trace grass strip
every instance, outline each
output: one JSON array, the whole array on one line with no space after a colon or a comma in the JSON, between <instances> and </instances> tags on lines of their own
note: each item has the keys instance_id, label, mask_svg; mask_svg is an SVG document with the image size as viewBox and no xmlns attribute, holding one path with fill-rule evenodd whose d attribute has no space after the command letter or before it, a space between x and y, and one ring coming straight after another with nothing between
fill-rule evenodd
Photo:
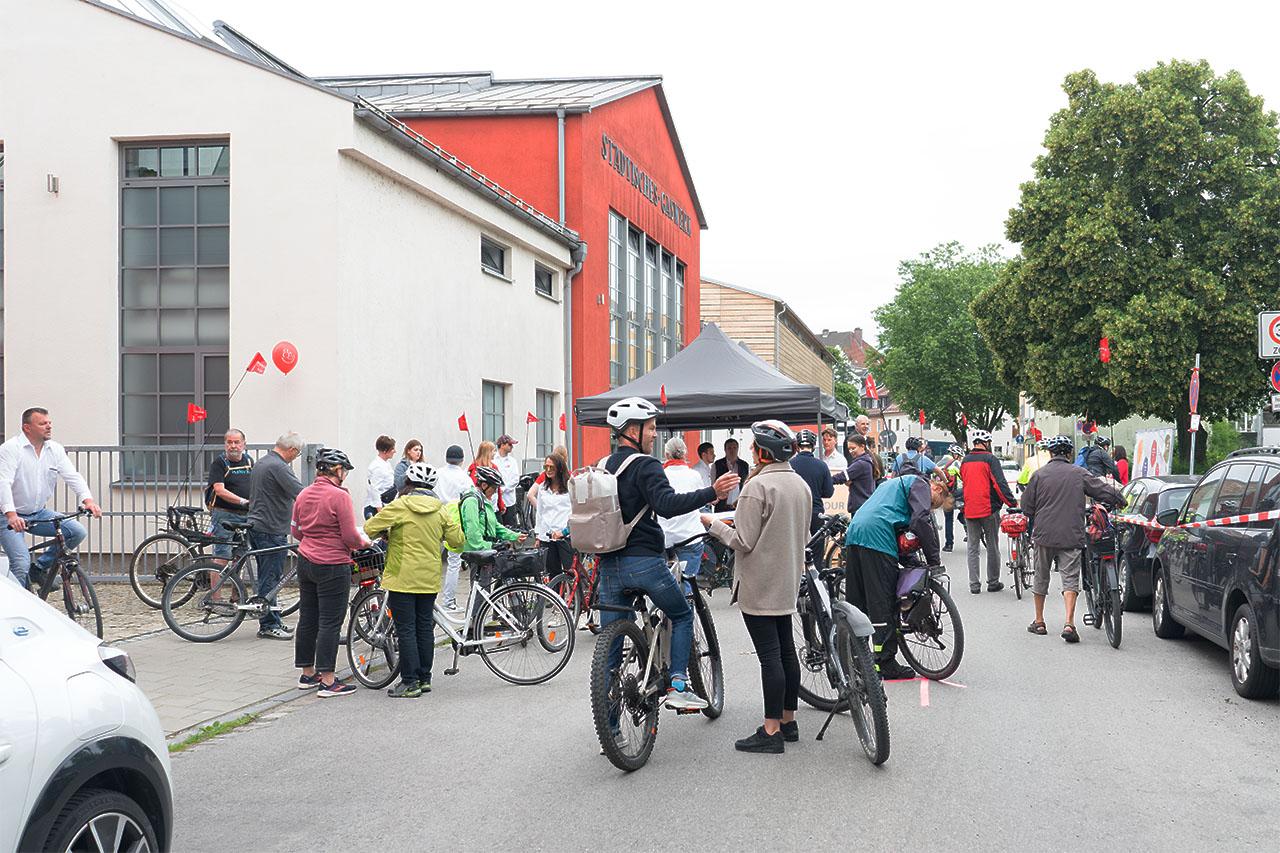
<instances>
[{"instance_id":1,"label":"grass strip","mask_svg":"<svg viewBox=\"0 0 1280 853\"><path fill-rule=\"evenodd\" d=\"M220 721L204 727L180 742L169 744L168 749L171 754L180 752L198 744L253 722L260 716L256 713L250 713L228 721Z\"/></svg>"}]
</instances>

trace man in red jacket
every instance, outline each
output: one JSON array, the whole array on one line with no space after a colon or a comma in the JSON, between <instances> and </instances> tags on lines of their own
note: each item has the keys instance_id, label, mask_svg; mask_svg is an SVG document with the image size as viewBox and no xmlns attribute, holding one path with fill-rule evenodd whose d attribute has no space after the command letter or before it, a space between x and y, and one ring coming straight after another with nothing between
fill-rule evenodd
<instances>
[{"instance_id":1,"label":"man in red jacket","mask_svg":"<svg viewBox=\"0 0 1280 853\"><path fill-rule=\"evenodd\" d=\"M990 432L978 429L970 433L972 449L961 462L960 478L963 484L965 523L968 537L966 553L970 590L974 595L981 592L979 569L979 549L984 543L987 550L987 590L994 593L1003 589L1003 583L999 580L1000 568L999 537L999 513L1001 505L1016 506L1016 501L997 458L990 451L992 437Z\"/></svg>"}]
</instances>

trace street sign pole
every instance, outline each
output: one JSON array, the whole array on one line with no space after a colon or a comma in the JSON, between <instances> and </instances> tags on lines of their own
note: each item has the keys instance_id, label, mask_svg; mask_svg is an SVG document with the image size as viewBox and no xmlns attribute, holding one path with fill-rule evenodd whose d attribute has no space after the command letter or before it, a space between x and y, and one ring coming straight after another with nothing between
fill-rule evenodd
<instances>
[{"instance_id":1,"label":"street sign pole","mask_svg":"<svg viewBox=\"0 0 1280 853\"><path fill-rule=\"evenodd\" d=\"M1190 394L1190 413L1194 422L1198 407L1199 385L1200 355L1197 351L1195 358ZM1194 476L1195 470L1195 459L1197 431L1197 425L1193 423L1191 432L1189 466L1189 475Z\"/></svg>"}]
</instances>

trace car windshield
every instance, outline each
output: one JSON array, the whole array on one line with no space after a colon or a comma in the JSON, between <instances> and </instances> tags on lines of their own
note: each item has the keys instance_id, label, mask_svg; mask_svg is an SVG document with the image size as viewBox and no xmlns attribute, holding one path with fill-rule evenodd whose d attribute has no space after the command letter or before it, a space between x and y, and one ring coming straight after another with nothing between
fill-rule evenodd
<instances>
[{"instance_id":1,"label":"car windshield","mask_svg":"<svg viewBox=\"0 0 1280 853\"><path fill-rule=\"evenodd\" d=\"M1181 508L1184 503L1187 496L1192 488L1191 484L1174 488L1170 488L1163 491L1159 494L1157 512L1163 511L1170 508Z\"/></svg>"}]
</instances>

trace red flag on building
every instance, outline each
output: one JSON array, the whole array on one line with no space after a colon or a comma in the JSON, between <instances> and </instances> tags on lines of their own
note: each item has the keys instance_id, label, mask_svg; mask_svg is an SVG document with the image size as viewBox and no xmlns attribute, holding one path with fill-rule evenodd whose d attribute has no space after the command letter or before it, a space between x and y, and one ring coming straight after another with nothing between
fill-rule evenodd
<instances>
[{"instance_id":1,"label":"red flag on building","mask_svg":"<svg viewBox=\"0 0 1280 853\"><path fill-rule=\"evenodd\" d=\"M203 408L198 406L193 403L188 403L187 410L187 423L191 424L207 419L207 411Z\"/></svg>"},{"instance_id":2,"label":"red flag on building","mask_svg":"<svg viewBox=\"0 0 1280 853\"><path fill-rule=\"evenodd\" d=\"M665 408L667 404L667 397L665 389L665 384L660 385L660 402L661 406Z\"/></svg>"},{"instance_id":3,"label":"red flag on building","mask_svg":"<svg viewBox=\"0 0 1280 853\"><path fill-rule=\"evenodd\" d=\"M879 401L879 394L873 376L868 372L866 375L864 385L865 385L864 396L874 401Z\"/></svg>"},{"instance_id":4,"label":"red flag on building","mask_svg":"<svg viewBox=\"0 0 1280 853\"><path fill-rule=\"evenodd\" d=\"M562 413L559 418L559 429L562 431L566 431L566 414Z\"/></svg>"},{"instance_id":5,"label":"red flag on building","mask_svg":"<svg viewBox=\"0 0 1280 853\"><path fill-rule=\"evenodd\" d=\"M263 374L267 363L265 358L261 352L256 352L245 371L259 374Z\"/></svg>"},{"instance_id":6,"label":"red flag on building","mask_svg":"<svg viewBox=\"0 0 1280 853\"><path fill-rule=\"evenodd\" d=\"M528 411L526 419L526 424L530 424L539 422L539 419L530 411Z\"/></svg>"},{"instance_id":7,"label":"red flag on building","mask_svg":"<svg viewBox=\"0 0 1280 853\"><path fill-rule=\"evenodd\" d=\"M926 424L926 417L923 409L920 409L918 415L919 422L922 427Z\"/></svg>"},{"instance_id":8,"label":"red flag on building","mask_svg":"<svg viewBox=\"0 0 1280 853\"><path fill-rule=\"evenodd\" d=\"M458 421L458 427L460 431L469 432L466 418L464 413L459 416Z\"/></svg>"}]
</instances>

